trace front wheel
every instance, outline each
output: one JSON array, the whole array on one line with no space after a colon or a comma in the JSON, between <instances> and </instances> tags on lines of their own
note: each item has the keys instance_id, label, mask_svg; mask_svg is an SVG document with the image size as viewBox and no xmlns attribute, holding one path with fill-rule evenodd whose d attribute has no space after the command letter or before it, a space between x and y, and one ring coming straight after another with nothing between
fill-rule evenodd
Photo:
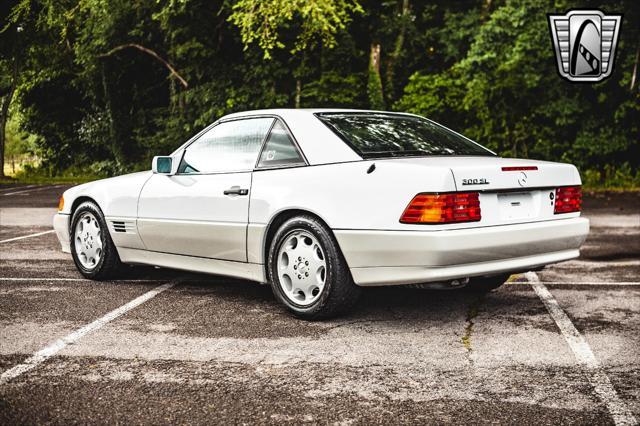
<instances>
[{"instance_id":1,"label":"front wheel","mask_svg":"<svg viewBox=\"0 0 640 426\"><path fill-rule=\"evenodd\" d=\"M98 206L92 202L85 202L80 204L73 214L70 231L71 241L70 247L72 256L78 270L84 277L96 280L112 278L120 268L121 263L114 244L110 237L104 217Z\"/></svg>"},{"instance_id":2,"label":"front wheel","mask_svg":"<svg viewBox=\"0 0 640 426\"><path fill-rule=\"evenodd\" d=\"M292 218L286 221L276 232L269 248L267 267L268 276L275 297L291 312L298 317L309 320L325 319L345 312L355 304L361 292L361 288L354 284L348 267L333 235L329 229L315 217L305 215Z\"/></svg>"}]
</instances>

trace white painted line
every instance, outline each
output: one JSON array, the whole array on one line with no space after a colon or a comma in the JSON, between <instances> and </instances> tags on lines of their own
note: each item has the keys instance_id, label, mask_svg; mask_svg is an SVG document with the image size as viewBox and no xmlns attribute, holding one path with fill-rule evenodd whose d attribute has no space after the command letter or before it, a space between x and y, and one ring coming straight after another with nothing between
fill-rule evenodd
<instances>
[{"instance_id":1,"label":"white painted line","mask_svg":"<svg viewBox=\"0 0 640 426\"><path fill-rule=\"evenodd\" d=\"M0 281L21 282L19 281L36 282L43 281L94 282L95 280L82 278L46 277L0 277ZM540 281L541 284L550 285L573 285L596 286L640 286L640 282L564 282ZM144 282L148 283L157 282L164 282L164 279L114 279L107 282ZM195 279L181 278L179 282L207 282L210 280L204 279ZM523 285L530 286L531 283L527 281L512 281L507 283L507 285Z\"/></svg>"},{"instance_id":2,"label":"white painted line","mask_svg":"<svg viewBox=\"0 0 640 426\"><path fill-rule=\"evenodd\" d=\"M626 405L619 397L608 377L602 369L586 340L575 327L569 318L559 305L557 301L545 286L540 282L536 272L527 272L525 276L555 322L579 363L585 367L589 374L589 380L596 393L607 407L616 426L629 425L637 425L637 421Z\"/></svg>"},{"instance_id":3,"label":"white painted line","mask_svg":"<svg viewBox=\"0 0 640 426\"><path fill-rule=\"evenodd\" d=\"M65 185L54 185L52 186L43 186L35 188L11 192L7 192L0 195L6 196L11 195L21 194L36 191L46 189L51 189L61 187Z\"/></svg>"},{"instance_id":4,"label":"white painted line","mask_svg":"<svg viewBox=\"0 0 640 426\"><path fill-rule=\"evenodd\" d=\"M50 231L46 231L38 233L22 236L8 239L0 241L0 243L5 243L24 239L43 235L55 232L55 230L48 230Z\"/></svg>"},{"instance_id":5,"label":"white painted line","mask_svg":"<svg viewBox=\"0 0 640 426\"><path fill-rule=\"evenodd\" d=\"M635 281L629 282L570 282L548 281L538 281L542 284L549 285L572 285L595 286L636 286L640 285L640 282ZM530 285L530 282L526 281L512 281L507 284L512 285Z\"/></svg>"},{"instance_id":6,"label":"white painted line","mask_svg":"<svg viewBox=\"0 0 640 426\"><path fill-rule=\"evenodd\" d=\"M27 193L32 191L36 191L44 188L40 187L38 188L34 188L26 190L15 191L11 192L6 192L1 195L5 196L20 194Z\"/></svg>"},{"instance_id":7,"label":"white painted line","mask_svg":"<svg viewBox=\"0 0 640 426\"><path fill-rule=\"evenodd\" d=\"M43 278L33 277L0 277L0 281L17 281L15 282L25 281L29 282L34 281L51 281L74 282L96 282L95 280L80 278L63 278L59 277L53 278L49 278L41 277ZM168 280L156 279L124 279L122 280L114 279L109 282L165 282Z\"/></svg>"},{"instance_id":8,"label":"white painted line","mask_svg":"<svg viewBox=\"0 0 640 426\"><path fill-rule=\"evenodd\" d=\"M11 192L18 190L22 190L39 186L40 185L25 185L27 186L23 186L15 188L5 188L1 190L2 193Z\"/></svg>"},{"instance_id":9,"label":"white painted line","mask_svg":"<svg viewBox=\"0 0 640 426\"><path fill-rule=\"evenodd\" d=\"M171 282L159 286L155 288L122 306L108 313L102 317L83 327L52 343L52 344L37 352L22 363L15 366L0 375L0 385L4 384L26 372L34 368L63 349L67 346L74 343L84 336L99 329L110 322L175 285L175 283Z\"/></svg>"}]
</instances>

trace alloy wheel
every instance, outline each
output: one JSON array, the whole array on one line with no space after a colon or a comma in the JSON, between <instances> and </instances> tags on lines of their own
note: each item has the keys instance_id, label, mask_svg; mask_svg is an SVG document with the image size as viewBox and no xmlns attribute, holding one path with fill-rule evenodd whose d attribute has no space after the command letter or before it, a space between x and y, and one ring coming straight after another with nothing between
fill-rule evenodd
<instances>
[{"instance_id":1,"label":"alloy wheel","mask_svg":"<svg viewBox=\"0 0 640 426\"><path fill-rule=\"evenodd\" d=\"M94 269L99 263L103 255L102 231L99 223L94 214L88 212L84 212L76 224L74 232L74 240L76 256L82 266L88 270Z\"/></svg>"},{"instance_id":2,"label":"alloy wheel","mask_svg":"<svg viewBox=\"0 0 640 426\"><path fill-rule=\"evenodd\" d=\"M280 287L287 298L296 305L308 306L314 303L320 297L325 286L327 270L327 263L325 254L317 238L309 232L301 230L295 230L289 234L279 248L277 260L277 270Z\"/></svg>"}]
</instances>

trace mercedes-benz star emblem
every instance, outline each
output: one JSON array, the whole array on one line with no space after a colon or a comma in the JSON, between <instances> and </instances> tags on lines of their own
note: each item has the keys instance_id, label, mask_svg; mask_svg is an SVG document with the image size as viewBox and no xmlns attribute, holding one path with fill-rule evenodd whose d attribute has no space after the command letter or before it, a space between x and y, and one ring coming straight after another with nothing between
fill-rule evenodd
<instances>
[{"instance_id":1,"label":"mercedes-benz star emblem","mask_svg":"<svg viewBox=\"0 0 640 426\"><path fill-rule=\"evenodd\" d=\"M521 172L521 173L518 179L518 183L519 185L524 187L527 183L527 175L525 172Z\"/></svg>"}]
</instances>

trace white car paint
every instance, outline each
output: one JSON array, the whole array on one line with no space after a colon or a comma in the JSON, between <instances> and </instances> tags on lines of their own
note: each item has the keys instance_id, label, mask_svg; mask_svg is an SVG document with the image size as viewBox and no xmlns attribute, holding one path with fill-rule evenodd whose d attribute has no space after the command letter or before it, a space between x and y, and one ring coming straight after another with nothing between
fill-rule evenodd
<instances>
[{"instance_id":1,"label":"white car paint","mask_svg":"<svg viewBox=\"0 0 640 426\"><path fill-rule=\"evenodd\" d=\"M223 195L224 190L233 186L239 186L247 189L251 187L251 171L241 173L226 173L197 176L185 175L168 176L159 174L152 175L142 189L138 206L138 231L147 249L152 251L243 262L247 262L246 247L246 239L248 220L249 196Z\"/></svg>"},{"instance_id":2,"label":"white car paint","mask_svg":"<svg viewBox=\"0 0 640 426\"><path fill-rule=\"evenodd\" d=\"M245 111L229 115L220 120L259 116L278 117L285 122L308 163L303 166L194 175L138 173L93 182L72 188L64 193L65 207L54 219L54 227L64 251L69 251L69 222L72 211L84 198L94 200L103 211L121 260L126 263L139 263L234 276L265 282L266 237L269 227L279 214L295 209L317 215L332 229L357 285L389 285L435 281L530 269L577 257L590 225L579 213L555 214L551 195L558 186L582 184L577 169L569 164L507 158L444 156L364 160L312 114L321 110L282 110ZM410 200L419 192L480 191L482 218L477 222L440 225L404 224L398 220ZM249 189L248 196L224 195L223 190L234 186ZM205 129L171 154L176 165L185 150ZM501 171L504 167L535 166L537 171ZM462 180L480 179L487 183L464 185Z\"/></svg>"}]
</instances>

